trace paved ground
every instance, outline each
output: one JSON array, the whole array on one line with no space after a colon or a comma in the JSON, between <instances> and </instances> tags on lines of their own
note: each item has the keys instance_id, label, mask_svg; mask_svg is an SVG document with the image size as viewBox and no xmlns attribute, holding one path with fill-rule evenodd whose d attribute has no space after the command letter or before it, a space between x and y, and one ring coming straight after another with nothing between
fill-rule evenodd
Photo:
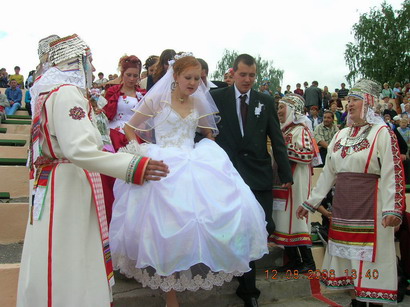
<instances>
[{"instance_id":1,"label":"paved ground","mask_svg":"<svg viewBox=\"0 0 410 307\"><path fill-rule=\"evenodd\" d=\"M8 244L4 245L0 244L0 264L11 263L20 263L23 245L22 243L14 243L12 244Z\"/></svg>"}]
</instances>

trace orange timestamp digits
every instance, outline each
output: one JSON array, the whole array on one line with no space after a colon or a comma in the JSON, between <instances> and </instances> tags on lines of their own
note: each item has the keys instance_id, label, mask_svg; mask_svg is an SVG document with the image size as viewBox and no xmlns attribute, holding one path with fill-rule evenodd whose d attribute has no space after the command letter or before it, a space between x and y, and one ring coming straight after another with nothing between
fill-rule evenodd
<instances>
[{"instance_id":1,"label":"orange timestamp digits","mask_svg":"<svg viewBox=\"0 0 410 307\"><path fill-rule=\"evenodd\" d=\"M344 270L344 271L347 277L349 277L354 280L354 279L361 278L359 279L364 278L376 280L379 278L379 273L377 269L369 269L365 272L364 277L362 274L358 274L357 272L358 271L354 269L350 270L350 275L348 269Z\"/></svg>"},{"instance_id":2,"label":"orange timestamp digits","mask_svg":"<svg viewBox=\"0 0 410 307\"><path fill-rule=\"evenodd\" d=\"M306 279L310 280L319 279L332 279L336 277L335 270L331 269L332 270L308 270L308 272L304 272L302 273L298 271L300 270L288 270L283 274L279 274L277 270L273 269L274 270L266 270L264 271L266 275L266 279L272 280L281 279L288 279L286 280L295 279Z\"/></svg>"}]
</instances>

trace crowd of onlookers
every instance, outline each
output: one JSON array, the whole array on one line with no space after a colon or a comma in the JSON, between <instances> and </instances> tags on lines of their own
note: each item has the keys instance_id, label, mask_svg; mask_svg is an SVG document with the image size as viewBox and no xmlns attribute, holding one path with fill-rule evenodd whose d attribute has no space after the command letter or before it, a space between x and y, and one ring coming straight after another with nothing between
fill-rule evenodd
<instances>
[{"instance_id":1,"label":"crowd of onlookers","mask_svg":"<svg viewBox=\"0 0 410 307\"><path fill-rule=\"evenodd\" d=\"M15 74L8 74L5 68L0 68L0 88L5 88L4 92L0 91L0 122L5 119L7 115L14 115L18 109L22 107L23 93L22 89L29 89L33 85L34 79L34 70L30 71L26 81L24 83L24 76L20 74L20 67L15 65L14 70ZM31 96L29 90L26 90L24 98L25 106L30 116L31 114Z\"/></svg>"},{"instance_id":2,"label":"crowd of onlookers","mask_svg":"<svg viewBox=\"0 0 410 307\"><path fill-rule=\"evenodd\" d=\"M305 100L306 112L311 121L319 147L324 152L329 140L333 137L335 130L345 127L347 114L347 103L342 103L348 93L345 83L341 83L340 89L336 89L332 94L326 85L321 90L317 81L313 81L309 87L308 81L303 82L303 89L301 83L296 83L296 88L292 91L291 86L287 85L283 94L281 87L277 87L275 92L270 89L270 83L268 79L264 79L259 87L259 91L274 97L276 102L286 94L293 93L303 96ZM379 105L378 114L384 116L385 122L393 129L398 129L403 136L410 149L410 130L409 126L410 104L410 82L401 87L400 82L395 82L393 89L385 82L379 98L385 102ZM5 68L0 68L0 87L6 90L0 90L0 119L6 115L13 115L22 105L23 99L27 110L31 116L31 109L30 105L31 97L28 89L34 84L34 70L30 71L25 82L24 76L20 74L20 66L14 66L14 74L8 74ZM111 86L122 82L117 73L111 74L105 79L104 72L99 72L92 85L90 92L91 96L97 100L100 95L104 95L105 90ZM155 70L161 57L152 55L145 61L144 69L141 73L139 85L142 89L148 90L154 83ZM225 73L223 81L212 81L219 87L222 82L229 86L233 84L232 68L228 68ZM24 98L22 89L26 89ZM395 99L395 106L391 100Z\"/></svg>"}]
</instances>

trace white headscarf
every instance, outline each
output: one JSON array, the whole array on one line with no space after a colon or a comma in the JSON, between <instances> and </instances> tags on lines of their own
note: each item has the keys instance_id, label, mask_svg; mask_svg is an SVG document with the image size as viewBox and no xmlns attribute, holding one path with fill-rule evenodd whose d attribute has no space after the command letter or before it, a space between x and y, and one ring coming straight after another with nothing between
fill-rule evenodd
<instances>
[{"instance_id":1,"label":"white headscarf","mask_svg":"<svg viewBox=\"0 0 410 307\"><path fill-rule=\"evenodd\" d=\"M378 97L381 89L381 85L374 81L366 79L360 79L350 90L348 96L356 97L363 100L363 103L360 117L368 123L371 124L385 124L385 123L382 117L375 113L375 110L378 103ZM352 126L354 121L350 118L350 112L347 117L347 125Z\"/></svg>"}]
</instances>

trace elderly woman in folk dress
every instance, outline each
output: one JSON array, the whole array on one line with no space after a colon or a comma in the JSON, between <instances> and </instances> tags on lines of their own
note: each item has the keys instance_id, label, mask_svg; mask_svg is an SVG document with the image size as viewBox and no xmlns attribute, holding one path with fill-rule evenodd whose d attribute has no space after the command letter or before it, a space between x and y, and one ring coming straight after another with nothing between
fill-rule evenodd
<instances>
[{"instance_id":1,"label":"elderly woman in folk dress","mask_svg":"<svg viewBox=\"0 0 410 307\"><path fill-rule=\"evenodd\" d=\"M349 113L347 121L348 127L337 133L329 145L325 166L311 195L298 209L298 218L306 217L309 211L314 212L333 185L336 184L336 188L333 203L332 221L329 232L329 241L322 269L322 279L326 286L335 289L354 289L356 299L352 299L352 306L366 306L365 302L376 303L397 303L397 279L396 258L394 242L394 226L400 225L405 204L404 174L396 137L379 116L375 115L374 110L380 91L380 85L372 81L362 79L355 84L348 94Z\"/></svg>"},{"instance_id":2,"label":"elderly woman in folk dress","mask_svg":"<svg viewBox=\"0 0 410 307\"><path fill-rule=\"evenodd\" d=\"M110 307L112 298L111 288L113 276L108 239L108 232L101 187L100 172L136 184L142 184L147 180L158 180L168 172L166 166L161 162L126 153L113 154L101 151L102 145L101 138L93 120L94 115L89 103L85 97L86 89L91 83L93 67L89 48L76 34L60 39L56 36L51 36L39 42L39 56L41 61L37 71L41 76L37 78L32 89L33 123L32 127L29 165L32 171L36 171L34 185L30 219L27 226L19 275L17 307L47 306L64 307L88 307L93 306Z\"/></svg>"},{"instance_id":3,"label":"elderly woman in folk dress","mask_svg":"<svg viewBox=\"0 0 410 307\"><path fill-rule=\"evenodd\" d=\"M289 260L287 264L279 268L280 271L292 270L299 270L299 273L306 272L310 270L315 271L316 269L310 248L312 244L307 221L301 220L296 218L296 211L299 204L308 197L311 186L311 166L313 159L317 154L315 150L314 141L308 127L310 120L303 114L304 106L304 99L300 96L296 94L288 94L279 100L278 115L282 131L288 151L288 155L291 165L294 183L288 191L281 188L274 189L274 203L273 218L277 229L269 239L277 244L285 246L285 252Z\"/></svg>"}]
</instances>

